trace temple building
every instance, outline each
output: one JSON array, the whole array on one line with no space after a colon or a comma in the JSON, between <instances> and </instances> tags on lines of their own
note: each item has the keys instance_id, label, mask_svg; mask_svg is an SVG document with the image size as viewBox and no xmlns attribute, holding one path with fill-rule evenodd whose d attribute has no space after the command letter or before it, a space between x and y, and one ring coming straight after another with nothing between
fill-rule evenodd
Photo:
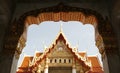
<instances>
[{"instance_id":1,"label":"temple building","mask_svg":"<svg viewBox=\"0 0 120 73\"><path fill-rule=\"evenodd\" d=\"M52 42L51 46L43 48L45 49L44 52L35 52L35 55L33 56L24 56L24 58L21 64L16 73L104 73L104 72L97 56L87 56L87 53L85 52L78 52L78 48L76 47L71 47L64 34L62 31L60 31L57 36L53 43Z\"/></svg>"}]
</instances>

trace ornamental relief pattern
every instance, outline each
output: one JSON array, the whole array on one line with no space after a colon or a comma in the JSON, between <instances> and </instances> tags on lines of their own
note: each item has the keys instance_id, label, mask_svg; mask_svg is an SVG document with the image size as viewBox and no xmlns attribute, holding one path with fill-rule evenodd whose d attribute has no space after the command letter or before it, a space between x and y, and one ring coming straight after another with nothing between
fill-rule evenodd
<instances>
[{"instance_id":1,"label":"ornamental relief pattern","mask_svg":"<svg viewBox=\"0 0 120 73\"><path fill-rule=\"evenodd\" d=\"M101 36L102 35L98 35L97 39L96 40L96 45L98 48L100 53L102 54L104 51L104 45L103 40Z\"/></svg>"},{"instance_id":2,"label":"ornamental relief pattern","mask_svg":"<svg viewBox=\"0 0 120 73\"><path fill-rule=\"evenodd\" d=\"M104 20L100 14L95 11L89 9L85 9L81 8L68 6L61 3L62 4L59 4L56 6L45 8L40 9L31 11L24 14L18 19L17 19L13 25L15 24L15 29L18 29L18 31L23 32L25 31L23 30L26 24L29 25L34 24L32 23L37 24L38 24L44 21L57 21L61 20L66 21L72 21L70 20L78 21L82 22L84 24L89 23L96 27L97 25L98 23L98 25L103 23L103 19ZM19 25L20 27L20 28L18 27Z\"/></svg>"},{"instance_id":3,"label":"ornamental relief pattern","mask_svg":"<svg viewBox=\"0 0 120 73\"><path fill-rule=\"evenodd\" d=\"M101 55L103 60L105 57L105 49L103 40L100 34L97 36L96 43L96 45L99 50L99 51Z\"/></svg>"},{"instance_id":4,"label":"ornamental relief pattern","mask_svg":"<svg viewBox=\"0 0 120 73\"><path fill-rule=\"evenodd\" d=\"M22 49L21 49L24 45L25 47L25 42L22 43L21 47L18 48L17 45L18 41L20 37L24 31L25 24L28 24L29 25L33 23L35 24L39 24L41 22L50 20L55 21L63 20L64 21L71 21L69 20L80 21L84 23L84 24L86 23L90 23L94 25L96 27L97 24L98 26L98 30L103 38L104 41L105 48L109 49L110 48L115 48L117 47L115 43L117 41L111 42L115 45L113 45L109 43L113 40L110 40L108 43L107 39L104 39L104 38L108 38L109 36L107 35L111 34L109 35L113 34L111 32L112 30L110 26L109 25L105 25L107 26L105 27L104 28L105 24L109 24L104 22L108 20L106 20L98 13L95 11L89 9L85 9L76 7L73 7L67 6L63 4L59 4L59 5L51 7L39 9L40 10L34 10L26 13L22 15L19 19L15 19L11 24L12 28L9 28L8 31L10 31L6 33L6 36L4 42L5 40L3 47L4 48L6 49L2 49L7 53L5 54L9 53L11 53L9 54L14 53L15 50L18 51L17 54L20 54ZM101 54L103 51L102 44L103 46L102 42L103 42L99 37L96 42L98 43L96 45L99 47L97 48L101 48L100 51ZM113 39L115 39L114 34L112 38ZM106 31L108 32L105 32L107 28L108 29L110 29Z\"/></svg>"},{"instance_id":5,"label":"ornamental relief pattern","mask_svg":"<svg viewBox=\"0 0 120 73\"><path fill-rule=\"evenodd\" d=\"M16 58L20 58L19 57L22 51L25 46L25 42L26 42L24 38L21 36L18 42L17 47L15 53Z\"/></svg>"},{"instance_id":6,"label":"ornamental relief pattern","mask_svg":"<svg viewBox=\"0 0 120 73\"><path fill-rule=\"evenodd\" d=\"M38 14L40 15L36 17L30 16L28 16L25 21L25 24L30 24L28 25L34 24L38 24L44 21L57 21L61 20L66 21L79 21L83 23L84 24L89 24L87 23L92 24L95 26L97 26L94 24L97 24L97 20L96 20L95 16L91 15L86 17L82 12L60 12L56 13L50 12L48 13L44 13Z\"/></svg>"},{"instance_id":7,"label":"ornamental relief pattern","mask_svg":"<svg viewBox=\"0 0 120 73\"><path fill-rule=\"evenodd\" d=\"M52 52L53 53L49 53L48 56L51 57L72 57L72 55L68 49L63 42L61 43L62 42L58 42L56 46L51 50Z\"/></svg>"},{"instance_id":8,"label":"ornamental relief pattern","mask_svg":"<svg viewBox=\"0 0 120 73\"><path fill-rule=\"evenodd\" d=\"M79 21L85 24L89 23L94 25L95 27L95 24L101 24L103 21L104 20L100 14L95 11L94 11L90 9L86 9L77 7L73 7L65 5L62 3L59 4L55 6L46 8L42 8L40 9L27 12L21 16L18 20L18 21L22 21L18 23L21 24L28 24L30 25L34 23L34 24L38 24L44 21L57 21L61 20L66 21Z\"/></svg>"}]
</instances>

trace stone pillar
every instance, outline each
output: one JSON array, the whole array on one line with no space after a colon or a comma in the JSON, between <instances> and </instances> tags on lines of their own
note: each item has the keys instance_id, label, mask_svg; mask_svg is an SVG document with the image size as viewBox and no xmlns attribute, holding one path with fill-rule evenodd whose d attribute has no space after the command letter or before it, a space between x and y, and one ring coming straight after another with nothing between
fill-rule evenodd
<instances>
[{"instance_id":1,"label":"stone pillar","mask_svg":"<svg viewBox=\"0 0 120 73\"><path fill-rule=\"evenodd\" d=\"M110 53L112 54L108 53L104 55L103 61L104 73L119 73L120 69L119 70L120 66L120 62L119 57L117 54L113 53L114 54Z\"/></svg>"},{"instance_id":2,"label":"stone pillar","mask_svg":"<svg viewBox=\"0 0 120 73\"><path fill-rule=\"evenodd\" d=\"M12 64L11 71L10 73L16 73L18 61L18 57L17 59L15 55L14 55Z\"/></svg>"},{"instance_id":3,"label":"stone pillar","mask_svg":"<svg viewBox=\"0 0 120 73\"><path fill-rule=\"evenodd\" d=\"M75 61L74 57L73 60L73 64L72 69L72 73L76 73Z\"/></svg>"},{"instance_id":4,"label":"stone pillar","mask_svg":"<svg viewBox=\"0 0 120 73\"><path fill-rule=\"evenodd\" d=\"M13 59L13 55L11 54L7 55L5 52L5 54L1 54L0 52L0 70L1 68L0 73L10 73Z\"/></svg>"},{"instance_id":5,"label":"stone pillar","mask_svg":"<svg viewBox=\"0 0 120 73\"><path fill-rule=\"evenodd\" d=\"M44 71L44 73L48 73L48 58L46 58L46 63Z\"/></svg>"},{"instance_id":6,"label":"stone pillar","mask_svg":"<svg viewBox=\"0 0 120 73\"><path fill-rule=\"evenodd\" d=\"M72 73L76 73L76 71L75 64L72 68Z\"/></svg>"},{"instance_id":7,"label":"stone pillar","mask_svg":"<svg viewBox=\"0 0 120 73\"><path fill-rule=\"evenodd\" d=\"M44 71L44 73L48 73L48 67L46 67Z\"/></svg>"},{"instance_id":8,"label":"stone pillar","mask_svg":"<svg viewBox=\"0 0 120 73\"><path fill-rule=\"evenodd\" d=\"M105 51L102 56L102 60L103 64L104 73L111 73L109 71L108 62L107 55L106 57Z\"/></svg>"}]
</instances>

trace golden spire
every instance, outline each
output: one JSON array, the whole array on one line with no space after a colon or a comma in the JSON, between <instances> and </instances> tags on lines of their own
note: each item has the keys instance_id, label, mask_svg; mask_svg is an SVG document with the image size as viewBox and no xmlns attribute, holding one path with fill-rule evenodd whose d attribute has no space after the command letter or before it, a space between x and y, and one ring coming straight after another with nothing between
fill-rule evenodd
<instances>
[{"instance_id":1,"label":"golden spire","mask_svg":"<svg viewBox=\"0 0 120 73\"><path fill-rule=\"evenodd\" d=\"M62 26L63 26L62 22L59 23L61 23L60 26L60 32L63 32Z\"/></svg>"},{"instance_id":2,"label":"golden spire","mask_svg":"<svg viewBox=\"0 0 120 73\"><path fill-rule=\"evenodd\" d=\"M47 46L46 46L44 41L43 40L43 44L44 52L47 48Z\"/></svg>"}]
</instances>

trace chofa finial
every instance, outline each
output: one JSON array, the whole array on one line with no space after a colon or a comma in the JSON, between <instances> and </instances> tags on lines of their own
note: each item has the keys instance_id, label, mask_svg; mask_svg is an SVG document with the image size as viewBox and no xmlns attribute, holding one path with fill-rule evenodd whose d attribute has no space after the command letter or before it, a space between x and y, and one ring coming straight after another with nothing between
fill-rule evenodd
<instances>
[{"instance_id":1,"label":"chofa finial","mask_svg":"<svg viewBox=\"0 0 120 73\"><path fill-rule=\"evenodd\" d=\"M44 52L46 50L47 46L46 46L44 41L42 42L43 44Z\"/></svg>"},{"instance_id":2,"label":"chofa finial","mask_svg":"<svg viewBox=\"0 0 120 73\"><path fill-rule=\"evenodd\" d=\"M62 27L63 25L61 21L60 24L60 32L62 32L63 31Z\"/></svg>"}]
</instances>

